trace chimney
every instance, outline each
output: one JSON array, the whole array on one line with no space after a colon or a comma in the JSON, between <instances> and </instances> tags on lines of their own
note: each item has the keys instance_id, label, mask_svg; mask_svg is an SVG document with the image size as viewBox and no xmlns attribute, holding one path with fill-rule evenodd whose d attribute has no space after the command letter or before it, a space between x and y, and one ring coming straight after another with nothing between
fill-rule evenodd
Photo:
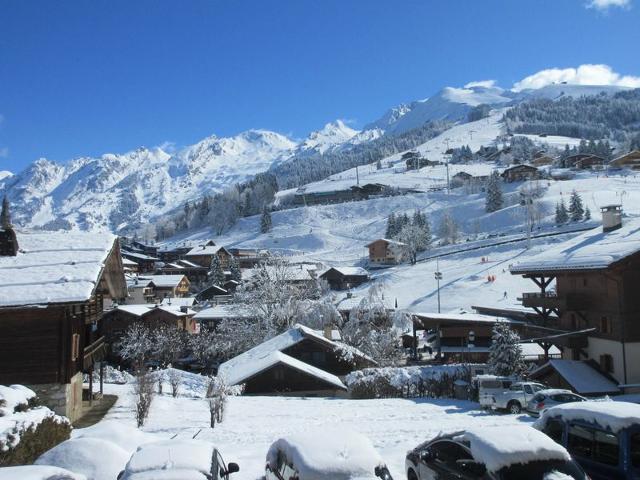
<instances>
[{"instance_id":1,"label":"chimney","mask_svg":"<svg viewBox=\"0 0 640 480\"><path fill-rule=\"evenodd\" d=\"M609 232L618 229L622 227L622 205L608 205L601 207L602 217L603 232Z\"/></svg>"},{"instance_id":2,"label":"chimney","mask_svg":"<svg viewBox=\"0 0 640 480\"><path fill-rule=\"evenodd\" d=\"M324 328L324 335L326 339L332 340L332 335L333 327L330 325L326 325Z\"/></svg>"},{"instance_id":3,"label":"chimney","mask_svg":"<svg viewBox=\"0 0 640 480\"><path fill-rule=\"evenodd\" d=\"M0 256L16 256L19 248L17 238L11 222L9 203L7 196L5 195L2 204L2 209L0 213Z\"/></svg>"},{"instance_id":4,"label":"chimney","mask_svg":"<svg viewBox=\"0 0 640 480\"><path fill-rule=\"evenodd\" d=\"M188 313L188 306L186 306L182 305L181 307L180 305L180 312L182 313L186 313L184 314Z\"/></svg>"}]
</instances>

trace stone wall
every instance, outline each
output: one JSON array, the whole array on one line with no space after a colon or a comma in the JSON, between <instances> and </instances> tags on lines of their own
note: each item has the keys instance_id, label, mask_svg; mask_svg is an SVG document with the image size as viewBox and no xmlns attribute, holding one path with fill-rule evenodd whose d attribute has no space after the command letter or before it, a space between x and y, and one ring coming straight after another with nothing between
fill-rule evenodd
<instances>
[{"instance_id":1,"label":"stone wall","mask_svg":"<svg viewBox=\"0 0 640 480\"><path fill-rule=\"evenodd\" d=\"M81 371L71 378L70 384L62 384L58 383L30 385L27 386L36 392L41 403L53 410L56 414L65 416L69 418L72 423L82 416L82 397L83 377Z\"/></svg>"}]
</instances>

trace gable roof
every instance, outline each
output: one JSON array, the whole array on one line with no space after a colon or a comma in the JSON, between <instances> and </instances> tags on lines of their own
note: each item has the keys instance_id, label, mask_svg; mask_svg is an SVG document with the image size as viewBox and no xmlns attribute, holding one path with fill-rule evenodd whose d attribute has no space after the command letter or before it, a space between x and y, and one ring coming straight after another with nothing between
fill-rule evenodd
<instances>
[{"instance_id":1,"label":"gable roof","mask_svg":"<svg viewBox=\"0 0 640 480\"><path fill-rule=\"evenodd\" d=\"M173 275L145 275L138 278L143 281L148 281L158 288L176 288L179 284L187 276L180 274L175 274Z\"/></svg>"},{"instance_id":2,"label":"gable roof","mask_svg":"<svg viewBox=\"0 0 640 480\"><path fill-rule=\"evenodd\" d=\"M204 245L200 245L193 248L188 252L187 251L186 256L214 255L218 253L221 249L222 250L227 253L229 252L222 246L210 245L206 244Z\"/></svg>"},{"instance_id":3,"label":"gable roof","mask_svg":"<svg viewBox=\"0 0 640 480\"><path fill-rule=\"evenodd\" d=\"M141 317L149 314L157 310L161 310L167 313L177 317L193 315L197 312L188 308L186 312L181 310L181 305L166 305L144 304L132 304L130 305L119 305L108 312L112 312L119 311L128 313L137 317Z\"/></svg>"},{"instance_id":4,"label":"gable roof","mask_svg":"<svg viewBox=\"0 0 640 480\"><path fill-rule=\"evenodd\" d=\"M269 356L276 352L282 353L282 351L306 339L310 339L323 344L336 351L364 359L376 363L355 348L335 342L326 338L319 332L302 325L296 325L290 329L223 363L219 367L219 375L224 375L231 384L243 383L239 378L245 379L254 374L247 376L247 372L253 371L254 365L272 362L274 357ZM295 360L305 365L303 361ZM316 368L309 365L307 367Z\"/></svg>"},{"instance_id":5,"label":"gable roof","mask_svg":"<svg viewBox=\"0 0 640 480\"><path fill-rule=\"evenodd\" d=\"M16 232L19 248L17 256L0 256L0 307L54 304L61 303L83 302L89 300L103 275L105 264L113 252L118 251L117 237L110 233L80 232L61 231L57 232ZM123 277L114 279L122 291L110 292L115 298L126 297L125 281L122 268L111 273ZM120 259L116 258L117 262L121 267Z\"/></svg>"},{"instance_id":6,"label":"gable roof","mask_svg":"<svg viewBox=\"0 0 640 480\"><path fill-rule=\"evenodd\" d=\"M160 260L158 258L143 254L144 253L138 253L124 250L120 253L124 257L129 257L133 258L137 260L146 261L156 261Z\"/></svg>"},{"instance_id":7,"label":"gable roof","mask_svg":"<svg viewBox=\"0 0 640 480\"><path fill-rule=\"evenodd\" d=\"M536 378L542 374L550 368L554 370L579 394L595 394L616 393L620 392L618 385L591 366L587 362L575 360L570 360L554 359L543 365L530 374L530 378Z\"/></svg>"},{"instance_id":8,"label":"gable roof","mask_svg":"<svg viewBox=\"0 0 640 480\"><path fill-rule=\"evenodd\" d=\"M247 319L251 319L256 317L255 312L244 305L231 303L229 304L224 304L216 305L212 307L204 309L198 312L194 318L197 320L203 320L234 319L242 318Z\"/></svg>"},{"instance_id":9,"label":"gable roof","mask_svg":"<svg viewBox=\"0 0 640 480\"><path fill-rule=\"evenodd\" d=\"M621 228L604 233L601 228L590 230L562 244L548 248L545 252L534 256L528 260L520 262L510 268L511 274L520 274L585 270L600 270L608 268L630 256L640 252L640 221L627 221Z\"/></svg>"},{"instance_id":10,"label":"gable roof","mask_svg":"<svg viewBox=\"0 0 640 480\"><path fill-rule=\"evenodd\" d=\"M610 161L608 165L615 166L623 166L628 162L633 165L637 165L640 164L640 150L636 149L620 156Z\"/></svg>"},{"instance_id":11,"label":"gable roof","mask_svg":"<svg viewBox=\"0 0 640 480\"><path fill-rule=\"evenodd\" d=\"M406 244L402 242L396 240L384 238L379 238L368 244L364 247L369 247L374 244L380 241L382 241L388 244L398 246L406 246Z\"/></svg>"},{"instance_id":12,"label":"gable roof","mask_svg":"<svg viewBox=\"0 0 640 480\"><path fill-rule=\"evenodd\" d=\"M176 306L178 307L183 306L192 307L196 302L196 297L165 297L160 304L163 306Z\"/></svg>"},{"instance_id":13,"label":"gable roof","mask_svg":"<svg viewBox=\"0 0 640 480\"><path fill-rule=\"evenodd\" d=\"M331 267L322 273L319 277L322 277L332 270L337 272L344 276L369 276L369 272L365 269L361 267Z\"/></svg>"}]
</instances>

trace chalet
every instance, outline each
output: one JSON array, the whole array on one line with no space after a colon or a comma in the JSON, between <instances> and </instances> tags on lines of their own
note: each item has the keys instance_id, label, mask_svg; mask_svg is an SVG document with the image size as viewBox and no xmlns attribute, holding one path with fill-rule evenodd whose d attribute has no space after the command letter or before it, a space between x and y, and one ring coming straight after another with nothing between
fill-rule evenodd
<instances>
[{"instance_id":1,"label":"chalet","mask_svg":"<svg viewBox=\"0 0 640 480\"><path fill-rule=\"evenodd\" d=\"M611 168L627 168L635 170L640 170L640 150L634 150L627 153L610 161L608 165L610 169Z\"/></svg>"},{"instance_id":2,"label":"chalet","mask_svg":"<svg viewBox=\"0 0 640 480\"><path fill-rule=\"evenodd\" d=\"M149 281L148 286L153 287L154 297L159 301L166 297L184 297L189 293L190 285L189 279L184 275L176 274L178 275L156 275L139 277L140 280Z\"/></svg>"},{"instance_id":3,"label":"chalet","mask_svg":"<svg viewBox=\"0 0 640 480\"><path fill-rule=\"evenodd\" d=\"M365 302L367 301L367 297L355 295L351 292L347 292L345 296L337 300L334 305L345 321L348 321L351 313L353 309L357 308ZM397 309L397 301L389 300L383 297L382 301L387 312L392 312Z\"/></svg>"},{"instance_id":4,"label":"chalet","mask_svg":"<svg viewBox=\"0 0 640 480\"><path fill-rule=\"evenodd\" d=\"M126 273L138 273L139 271L139 267L138 263L127 258L123 258L122 261L123 266L125 274Z\"/></svg>"},{"instance_id":5,"label":"chalet","mask_svg":"<svg viewBox=\"0 0 640 480\"><path fill-rule=\"evenodd\" d=\"M540 167L553 165L556 161L554 158L543 154L532 159L531 164L536 167Z\"/></svg>"},{"instance_id":6,"label":"chalet","mask_svg":"<svg viewBox=\"0 0 640 480\"><path fill-rule=\"evenodd\" d=\"M130 243L131 247L135 248L137 251L141 252L146 255L154 257L158 257L158 247L153 245L146 244L142 242L134 240Z\"/></svg>"},{"instance_id":7,"label":"chalet","mask_svg":"<svg viewBox=\"0 0 640 480\"><path fill-rule=\"evenodd\" d=\"M409 170L413 170L423 168L423 167L439 165L442 162L432 161L422 156L419 152L415 151L410 151L404 153L401 157L401 161L405 161L406 169Z\"/></svg>"},{"instance_id":8,"label":"chalet","mask_svg":"<svg viewBox=\"0 0 640 480\"><path fill-rule=\"evenodd\" d=\"M488 180L488 176L484 175L479 175L475 176L463 171L461 171L452 176L450 184L452 188L463 187L465 186L470 187L478 187L482 190L486 184Z\"/></svg>"},{"instance_id":9,"label":"chalet","mask_svg":"<svg viewBox=\"0 0 640 480\"><path fill-rule=\"evenodd\" d=\"M163 325L174 326L189 333L196 333L196 322L193 318L196 312L187 306L175 305L154 305L146 304L144 305L119 305L112 309L105 312L103 316L103 333L110 343L116 342L128 327L136 322L141 321L148 325L155 326Z\"/></svg>"},{"instance_id":10,"label":"chalet","mask_svg":"<svg viewBox=\"0 0 640 480\"><path fill-rule=\"evenodd\" d=\"M360 368L375 366L374 361L354 348L330 339L331 329L325 334L297 324L289 330L235 357L220 365L218 374L224 376L230 385L245 384L245 394L343 395L347 388L340 377Z\"/></svg>"},{"instance_id":11,"label":"chalet","mask_svg":"<svg viewBox=\"0 0 640 480\"><path fill-rule=\"evenodd\" d=\"M183 259L188 252L194 247L190 246L179 246L174 248L159 250L157 255L162 262L167 263L175 262L178 260Z\"/></svg>"},{"instance_id":12,"label":"chalet","mask_svg":"<svg viewBox=\"0 0 640 480\"><path fill-rule=\"evenodd\" d=\"M395 240L380 238L365 246L369 249L369 262L372 264L391 265L400 263L403 260L405 244Z\"/></svg>"},{"instance_id":13,"label":"chalet","mask_svg":"<svg viewBox=\"0 0 640 480\"><path fill-rule=\"evenodd\" d=\"M510 167L504 170L501 175L505 182L516 182L521 181L536 180L541 177L538 168L530 165L522 164L518 164Z\"/></svg>"},{"instance_id":14,"label":"chalet","mask_svg":"<svg viewBox=\"0 0 640 480\"><path fill-rule=\"evenodd\" d=\"M223 268L228 269L231 257L231 254L223 246L209 245L205 244L193 248L186 254L184 259L203 267L209 268L215 255L218 257Z\"/></svg>"},{"instance_id":15,"label":"chalet","mask_svg":"<svg viewBox=\"0 0 640 480\"><path fill-rule=\"evenodd\" d=\"M139 253L128 251L122 250L122 257L128 259L137 263L138 267L137 269L139 273L153 273L156 269L156 263L160 260L156 257L150 256L143 253Z\"/></svg>"},{"instance_id":16,"label":"chalet","mask_svg":"<svg viewBox=\"0 0 640 480\"><path fill-rule=\"evenodd\" d=\"M326 281L332 290L345 290L357 287L358 286L369 281L369 275L368 271L360 267L331 267L320 275L319 278Z\"/></svg>"},{"instance_id":17,"label":"chalet","mask_svg":"<svg viewBox=\"0 0 640 480\"><path fill-rule=\"evenodd\" d=\"M232 293L236 290L239 285L240 287L240 282L236 280L232 279L226 281L225 282L222 286L227 292Z\"/></svg>"},{"instance_id":18,"label":"chalet","mask_svg":"<svg viewBox=\"0 0 640 480\"><path fill-rule=\"evenodd\" d=\"M592 169L597 168L602 168L606 162L603 158L596 155L585 153L581 153L573 155L567 157L562 160L562 166L565 168L570 168L580 170Z\"/></svg>"},{"instance_id":19,"label":"chalet","mask_svg":"<svg viewBox=\"0 0 640 480\"><path fill-rule=\"evenodd\" d=\"M185 259L181 259L174 262L165 263L158 271L163 275L182 275L186 276L192 285L204 285L208 280L209 266L205 267Z\"/></svg>"},{"instance_id":20,"label":"chalet","mask_svg":"<svg viewBox=\"0 0 640 480\"><path fill-rule=\"evenodd\" d=\"M557 359L551 360L530 373L529 378L535 381L541 382L550 387L555 388L569 389L581 395L588 397L601 397L605 395L613 395L621 393L620 389L616 380L600 370L599 365L593 361L583 361Z\"/></svg>"},{"instance_id":21,"label":"chalet","mask_svg":"<svg viewBox=\"0 0 640 480\"><path fill-rule=\"evenodd\" d=\"M251 321L256 319L256 312L247 306L242 304L232 303L228 304L220 304L207 308L205 308L197 313L194 318L198 324L213 328L221 322L224 321L236 321L240 320L247 321Z\"/></svg>"},{"instance_id":22,"label":"chalet","mask_svg":"<svg viewBox=\"0 0 640 480\"><path fill-rule=\"evenodd\" d=\"M313 288L316 284L319 264L302 262L303 263L294 263L282 265L271 265L242 271L242 281L247 282L253 282L260 281L260 275L267 274L271 279L291 285L296 285L305 288Z\"/></svg>"},{"instance_id":23,"label":"chalet","mask_svg":"<svg viewBox=\"0 0 640 480\"><path fill-rule=\"evenodd\" d=\"M155 294L153 286L150 285L150 280L146 280L137 276L127 277L126 281L128 294L123 303L130 304L137 304L154 303L155 299Z\"/></svg>"},{"instance_id":24,"label":"chalet","mask_svg":"<svg viewBox=\"0 0 640 480\"><path fill-rule=\"evenodd\" d=\"M539 290L535 292L522 294L522 304L538 313L539 322L548 327L556 327L568 334L552 336L552 342L563 349L563 360L595 360L605 374L609 374L621 384L640 384L640 325L637 321L637 313L640 309L640 298L637 294L640 283L640 223L632 221L623 226L620 206L603 207L603 230L591 230L528 260L514 265L510 269L512 274L520 275L533 281Z\"/></svg>"},{"instance_id":25,"label":"chalet","mask_svg":"<svg viewBox=\"0 0 640 480\"><path fill-rule=\"evenodd\" d=\"M269 258L269 252L266 250L237 248L230 248L229 251L237 261L240 268L243 269L255 267Z\"/></svg>"},{"instance_id":26,"label":"chalet","mask_svg":"<svg viewBox=\"0 0 640 480\"><path fill-rule=\"evenodd\" d=\"M206 287L196 294L196 297L199 302L212 301L216 303L224 303L217 300L230 298L229 292L224 288L220 286L215 285L211 285Z\"/></svg>"},{"instance_id":27,"label":"chalet","mask_svg":"<svg viewBox=\"0 0 640 480\"><path fill-rule=\"evenodd\" d=\"M103 299L123 299L127 294L119 244L115 235L90 232L15 232L4 215L3 227L0 231L0 384L23 384L36 391L42 402L59 414L64 415L74 421L83 415L83 393L91 401L94 397L92 379L87 392L83 391L83 373L92 373L104 356L107 348L102 332Z\"/></svg>"},{"instance_id":28,"label":"chalet","mask_svg":"<svg viewBox=\"0 0 640 480\"><path fill-rule=\"evenodd\" d=\"M162 306L184 307L193 308L198 302L196 297L190 296L192 297L167 297L163 299L160 304Z\"/></svg>"},{"instance_id":29,"label":"chalet","mask_svg":"<svg viewBox=\"0 0 640 480\"><path fill-rule=\"evenodd\" d=\"M343 203L363 199L361 192L358 188L351 187L346 189L333 190L309 191L304 187L300 187L294 195L294 204L299 205L318 205L339 203Z\"/></svg>"}]
</instances>

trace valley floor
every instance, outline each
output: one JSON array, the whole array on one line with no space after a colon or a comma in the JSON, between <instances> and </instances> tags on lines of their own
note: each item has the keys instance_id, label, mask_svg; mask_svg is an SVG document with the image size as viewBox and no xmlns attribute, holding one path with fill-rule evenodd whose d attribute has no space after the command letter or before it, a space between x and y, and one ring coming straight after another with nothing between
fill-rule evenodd
<instances>
[{"instance_id":1,"label":"valley floor","mask_svg":"<svg viewBox=\"0 0 640 480\"><path fill-rule=\"evenodd\" d=\"M406 478L404 462L407 451L442 431L454 431L473 426L508 425L533 422L528 416L490 413L479 410L478 404L466 401L423 399L393 399L361 400L283 397L230 397L224 422L210 430L208 404L199 393L191 391L192 396L174 398L167 394L155 397L145 431L166 438L189 439L198 434L196 438L213 442L220 450L225 460L239 463L241 472L233 476L234 480L254 480L263 476L266 452L271 443L281 436L295 432L303 432L313 427L334 426L355 430L369 437L388 465L395 480ZM135 427L130 385L106 385L107 393L116 393L121 397L102 422L118 421Z\"/></svg>"}]
</instances>

